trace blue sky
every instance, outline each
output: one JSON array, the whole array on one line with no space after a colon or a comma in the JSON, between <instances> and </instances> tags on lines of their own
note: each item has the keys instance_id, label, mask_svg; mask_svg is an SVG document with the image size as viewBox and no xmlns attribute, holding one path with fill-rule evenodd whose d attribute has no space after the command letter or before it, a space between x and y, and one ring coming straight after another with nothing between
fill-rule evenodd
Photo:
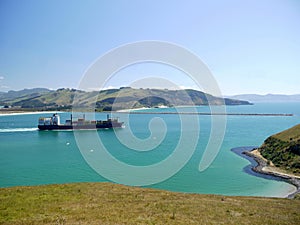
<instances>
[{"instance_id":1,"label":"blue sky","mask_svg":"<svg viewBox=\"0 0 300 225\"><path fill-rule=\"evenodd\" d=\"M260 0L242 1L238 0L186 1L108 1L34 0L0 0L0 91L19 90L24 88L43 87L54 89L61 87L77 87L86 69L99 57L111 49L127 43L145 40L160 40L177 44L186 48L194 53L210 68L224 95L247 93L256 93L261 94L274 93L293 94L300 93L300 0ZM145 76L161 76L183 87L193 87L194 83L183 74L157 66L142 66L126 69L115 76L107 85L115 87L127 85Z\"/></svg>"}]
</instances>

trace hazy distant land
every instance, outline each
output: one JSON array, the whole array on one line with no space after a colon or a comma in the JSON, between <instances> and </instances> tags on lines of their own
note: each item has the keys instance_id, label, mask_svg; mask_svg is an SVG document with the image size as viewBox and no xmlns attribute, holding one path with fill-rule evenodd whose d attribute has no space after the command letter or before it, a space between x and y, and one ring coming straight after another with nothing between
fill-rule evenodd
<instances>
[{"instance_id":1,"label":"hazy distant land","mask_svg":"<svg viewBox=\"0 0 300 225\"><path fill-rule=\"evenodd\" d=\"M300 102L300 94L291 95L275 94L257 95L259 94L241 94L243 95L239 95L227 96L230 98L243 100L253 102L253 103L258 102Z\"/></svg>"}]
</instances>

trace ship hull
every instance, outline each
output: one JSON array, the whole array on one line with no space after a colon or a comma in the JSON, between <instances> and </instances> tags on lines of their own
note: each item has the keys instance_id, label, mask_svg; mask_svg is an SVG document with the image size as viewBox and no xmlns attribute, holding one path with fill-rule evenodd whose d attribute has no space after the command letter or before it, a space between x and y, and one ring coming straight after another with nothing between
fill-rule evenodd
<instances>
[{"instance_id":1,"label":"ship hull","mask_svg":"<svg viewBox=\"0 0 300 225\"><path fill-rule=\"evenodd\" d=\"M118 122L116 123L99 124L79 125L38 125L39 130L90 130L112 128L121 128L123 125L123 123Z\"/></svg>"}]
</instances>

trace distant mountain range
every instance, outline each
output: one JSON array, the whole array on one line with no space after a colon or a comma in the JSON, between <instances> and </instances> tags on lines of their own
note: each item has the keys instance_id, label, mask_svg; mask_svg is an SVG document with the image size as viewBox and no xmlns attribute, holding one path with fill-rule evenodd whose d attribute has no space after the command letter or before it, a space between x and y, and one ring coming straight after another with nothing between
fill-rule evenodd
<instances>
[{"instance_id":1,"label":"distant mountain range","mask_svg":"<svg viewBox=\"0 0 300 225\"><path fill-rule=\"evenodd\" d=\"M58 110L66 110L71 109L75 95L78 95L77 107L86 108L95 108L100 111L120 110L121 109L147 107L151 107L189 105L207 105L209 104L220 105L224 103L227 105L249 105L251 102L227 98L222 98L203 93L204 92L189 89L185 90L150 89L136 89L128 87L122 87L124 88L103 90L99 92L95 91L89 92L74 89L64 88L53 90L42 88L26 89L19 91L0 92L0 105L7 107L25 109Z\"/></svg>"},{"instance_id":2,"label":"distant mountain range","mask_svg":"<svg viewBox=\"0 0 300 225\"><path fill-rule=\"evenodd\" d=\"M252 102L256 103L254 102L300 102L300 94L292 95L271 94L264 95L250 94L249 94L241 94L243 95L239 95L227 96L230 98L243 100Z\"/></svg>"}]
</instances>

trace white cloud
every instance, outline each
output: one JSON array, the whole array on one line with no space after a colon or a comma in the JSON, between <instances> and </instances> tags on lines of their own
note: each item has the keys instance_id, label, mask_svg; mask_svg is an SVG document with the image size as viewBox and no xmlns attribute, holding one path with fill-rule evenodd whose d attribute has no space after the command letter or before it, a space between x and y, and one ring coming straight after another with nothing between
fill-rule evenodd
<instances>
[{"instance_id":1,"label":"white cloud","mask_svg":"<svg viewBox=\"0 0 300 225\"><path fill-rule=\"evenodd\" d=\"M113 86L109 85L109 86L104 87L100 90L104 90L115 89L119 89L121 87L125 87L126 85L118 87L119 86Z\"/></svg>"},{"instance_id":2,"label":"white cloud","mask_svg":"<svg viewBox=\"0 0 300 225\"><path fill-rule=\"evenodd\" d=\"M201 91L203 90L199 87L195 85L191 86L189 86L179 85L179 88L182 89L191 89Z\"/></svg>"},{"instance_id":3,"label":"white cloud","mask_svg":"<svg viewBox=\"0 0 300 225\"><path fill-rule=\"evenodd\" d=\"M3 80L4 80L4 76L0 76L0 81Z\"/></svg>"}]
</instances>

